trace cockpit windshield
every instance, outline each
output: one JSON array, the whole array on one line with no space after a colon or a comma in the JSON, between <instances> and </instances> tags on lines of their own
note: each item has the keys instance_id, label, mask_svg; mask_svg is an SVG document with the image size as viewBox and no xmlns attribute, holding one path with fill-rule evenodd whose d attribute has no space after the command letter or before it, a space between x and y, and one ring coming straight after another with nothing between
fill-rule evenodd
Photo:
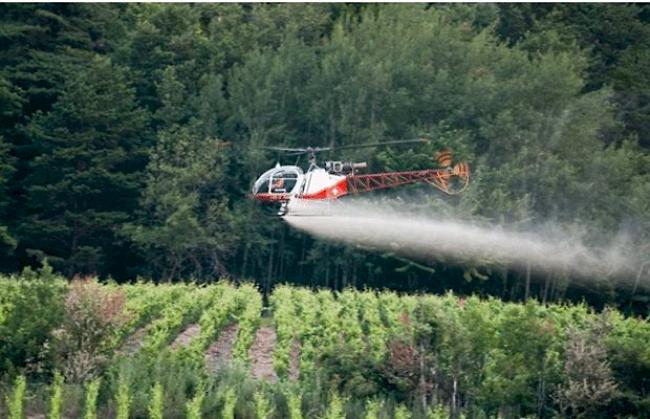
<instances>
[{"instance_id":1,"label":"cockpit windshield","mask_svg":"<svg viewBox=\"0 0 650 419\"><path fill-rule=\"evenodd\" d=\"M296 166L280 166L265 172L255 183L253 190L254 194L262 193L279 194L290 193L297 185L299 179L303 174L302 169Z\"/></svg>"}]
</instances>

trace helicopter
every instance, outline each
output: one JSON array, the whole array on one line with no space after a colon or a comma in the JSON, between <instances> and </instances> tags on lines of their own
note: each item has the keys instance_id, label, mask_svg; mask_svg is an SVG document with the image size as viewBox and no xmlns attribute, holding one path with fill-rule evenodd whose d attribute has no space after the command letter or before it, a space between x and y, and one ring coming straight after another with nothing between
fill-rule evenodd
<instances>
[{"instance_id":1,"label":"helicopter","mask_svg":"<svg viewBox=\"0 0 650 419\"><path fill-rule=\"evenodd\" d=\"M452 165L452 152L446 148L439 152L436 157L439 167L413 171L370 173L362 173L368 166L366 162L324 161L324 168L318 165L316 157L317 153L335 150L354 149L410 143L422 143L430 141L425 138L417 138L335 147L308 147L300 148L278 147L263 147L267 149L282 153L288 156L308 155L309 167L305 173L299 165L282 165L278 162L275 167L263 173L255 182L252 189L252 198L260 203L280 205L278 216L301 215L298 210L302 203L318 201L332 202L346 196L384 189L387 189L420 182L427 183L450 195L461 193L468 186L470 173L469 166L465 161Z\"/></svg>"}]
</instances>

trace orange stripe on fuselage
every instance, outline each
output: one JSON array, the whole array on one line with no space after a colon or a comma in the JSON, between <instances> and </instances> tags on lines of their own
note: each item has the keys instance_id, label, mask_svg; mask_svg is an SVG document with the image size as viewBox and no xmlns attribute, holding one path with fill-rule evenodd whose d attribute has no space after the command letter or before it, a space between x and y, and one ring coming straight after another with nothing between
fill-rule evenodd
<instances>
[{"instance_id":1,"label":"orange stripe on fuselage","mask_svg":"<svg viewBox=\"0 0 650 419\"><path fill-rule=\"evenodd\" d=\"M318 200L335 199L348 194L348 187L347 178L344 178L339 181L333 185L313 193L305 194L299 197L303 199Z\"/></svg>"},{"instance_id":2,"label":"orange stripe on fuselage","mask_svg":"<svg viewBox=\"0 0 650 419\"><path fill-rule=\"evenodd\" d=\"M348 187L347 178L343 178L333 185L322 189L316 192L301 195L297 195L297 198L311 200L320 200L335 199L348 194ZM258 193L253 195L256 200L266 202L285 202L291 199L292 195L288 193Z\"/></svg>"}]
</instances>

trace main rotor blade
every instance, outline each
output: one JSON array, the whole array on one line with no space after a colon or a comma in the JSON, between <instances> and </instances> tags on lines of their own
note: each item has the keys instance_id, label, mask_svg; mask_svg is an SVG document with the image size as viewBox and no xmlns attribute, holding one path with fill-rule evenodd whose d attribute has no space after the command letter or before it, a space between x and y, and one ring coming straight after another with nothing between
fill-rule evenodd
<instances>
[{"instance_id":1,"label":"main rotor blade","mask_svg":"<svg viewBox=\"0 0 650 419\"><path fill-rule=\"evenodd\" d=\"M360 144L356 145L351 145L328 147L317 147L295 148L287 147L265 146L261 147L264 149L281 152L291 155L296 155L310 153L315 153L336 150L350 149L365 148L388 145L393 145L409 143L424 143L430 140L426 138L418 138L414 139L410 139L387 141L381 142Z\"/></svg>"},{"instance_id":2,"label":"main rotor blade","mask_svg":"<svg viewBox=\"0 0 650 419\"><path fill-rule=\"evenodd\" d=\"M408 143L425 143L431 140L424 138L418 138L416 139L397 140L381 142L360 144L358 145L354 145L340 146L330 147L318 150L319 151L339 150L346 149L364 148L380 146L387 145L392 145Z\"/></svg>"},{"instance_id":3,"label":"main rotor blade","mask_svg":"<svg viewBox=\"0 0 650 419\"><path fill-rule=\"evenodd\" d=\"M303 148L293 148L285 147L265 146L261 147L268 150L269 150L285 152L299 153L303 153L308 151L307 149Z\"/></svg>"}]
</instances>

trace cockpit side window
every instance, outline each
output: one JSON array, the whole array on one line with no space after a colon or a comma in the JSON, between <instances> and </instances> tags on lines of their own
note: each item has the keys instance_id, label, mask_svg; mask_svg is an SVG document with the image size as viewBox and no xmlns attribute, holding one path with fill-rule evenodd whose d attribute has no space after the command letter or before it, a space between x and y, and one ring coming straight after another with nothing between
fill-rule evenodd
<instances>
[{"instance_id":1,"label":"cockpit side window","mask_svg":"<svg viewBox=\"0 0 650 419\"><path fill-rule=\"evenodd\" d=\"M289 172L283 171L278 171L273 174L271 180L271 193L288 193L293 189L296 184L298 176L296 173Z\"/></svg>"},{"instance_id":2,"label":"cockpit side window","mask_svg":"<svg viewBox=\"0 0 650 419\"><path fill-rule=\"evenodd\" d=\"M289 193L293 190L297 183L300 175L299 171L290 167L288 168L277 168L262 175L256 182L253 189L254 193L263 193L280 194Z\"/></svg>"}]
</instances>

